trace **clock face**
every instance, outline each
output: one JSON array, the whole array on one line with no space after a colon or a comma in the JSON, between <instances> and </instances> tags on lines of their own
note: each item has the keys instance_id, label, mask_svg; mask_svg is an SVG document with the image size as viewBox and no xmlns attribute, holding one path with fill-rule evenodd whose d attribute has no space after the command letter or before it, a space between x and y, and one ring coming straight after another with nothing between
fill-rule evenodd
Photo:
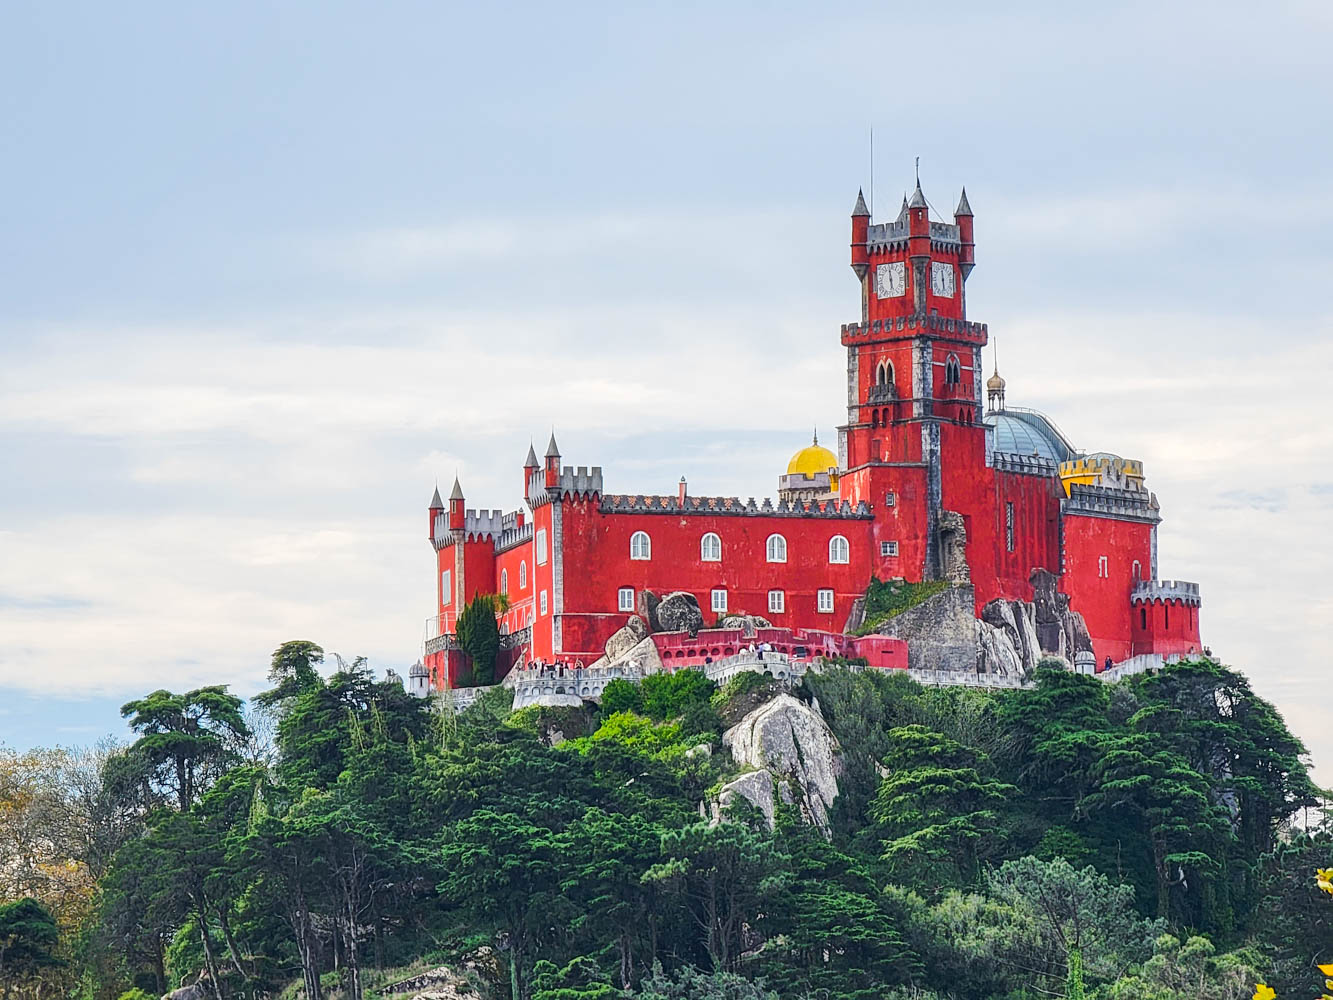
<instances>
[{"instance_id":1,"label":"clock face","mask_svg":"<svg viewBox=\"0 0 1333 1000\"><path fill-rule=\"evenodd\" d=\"M905 292L905 263L900 261L880 264L876 270L876 294L880 299L902 296Z\"/></svg>"},{"instance_id":2,"label":"clock face","mask_svg":"<svg viewBox=\"0 0 1333 1000\"><path fill-rule=\"evenodd\" d=\"M955 272L952 263L933 262L931 266L931 288L933 294L944 297L953 297L955 293Z\"/></svg>"}]
</instances>

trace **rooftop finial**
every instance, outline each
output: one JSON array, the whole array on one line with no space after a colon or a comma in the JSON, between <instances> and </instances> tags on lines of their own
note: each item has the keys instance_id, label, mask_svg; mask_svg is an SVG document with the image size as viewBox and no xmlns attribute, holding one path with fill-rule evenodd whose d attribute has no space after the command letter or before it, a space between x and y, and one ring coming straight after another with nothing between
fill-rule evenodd
<instances>
[{"instance_id":1,"label":"rooftop finial","mask_svg":"<svg viewBox=\"0 0 1333 1000\"><path fill-rule=\"evenodd\" d=\"M814 429L813 438L813 445L817 446L818 444L817 429L817 425Z\"/></svg>"},{"instance_id":2,"label":"rooftop finial","mask_svg":"<svg viewBox=\"0 0 1333 1000\"><path fill-rule=\"evenodd\" d=\"M919 172L919 162L920 158L918 155L915 159L915 169L916 185L918 189L920 187Z\"/></svg>"}]
</instances>

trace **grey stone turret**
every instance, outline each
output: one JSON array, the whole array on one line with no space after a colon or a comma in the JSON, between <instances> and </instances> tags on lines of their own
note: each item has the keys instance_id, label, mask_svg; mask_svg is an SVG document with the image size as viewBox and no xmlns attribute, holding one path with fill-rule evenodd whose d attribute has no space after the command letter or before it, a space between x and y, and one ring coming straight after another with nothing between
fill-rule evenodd
<instances>
[{"instance_id":1,"label":"grey stone turret","mask_svg":"<svg viewBox=\"0 0 1333 1000\"><path fill-rule=\"evenodd\" d=\"M434 490L429 509L432 510L441 510L445 507L440 495L437 484Z\"/></svg>"},{"instance_id":2,"label":"grey stone turret","mask_svg":"<svg viewBox=\"0 0 1333 1000\"><path fill-rule=\"evenodd\" d=\"M955 217L965 216L972 217L973 213L967 198L965 187L963 187L960 199L957 207L954 213Z\"/></svg>"},{"instance_id":3,"label":"grey stone turret","mask_svg":"<svg viewBox=\"0 0 1333 1000\"><path fill-rule=\"evenodd\" d=\"M530 445L524 465L524 469L535 469L540 468L540 464L536 455L534 446L530 442Z\"/></svg>"},{"instance_id":4,"label":"grey stone turret","mask_svg":"<svg viewBox=\"0 0 1333 1000\"><path fill-rule=\"evenodd\" d=\"M547 449L545 453L545 458L559 458L560 454L555 437L553 432L552 432Z\"/></svg>"},{"instance_id":5,"label":"grey stone turret","mask_svg":"<svg viewBox=\"0 0 1333 1000\"><path fill-rule=\"evenodd\" d=\"M927 204L918 179L917 184L910 201L908 204L908 208L926 208Z\"/></svg>"},{"instance_id":6,"label":"grey stone turret","mask_svg":"<svg viewBox=\"0 0 1333 1000\"><path fill-rule=\"evenodd\" d=\"M860 217L864 216L868 217L870 214L865 202L862 190L858 188L858 197L851 217Z\"/></svg>"},{"instance_id":7,"label":"grey stone turret","mask_svg":"<svg viewBox=\"0 0 1333 1000\"><path fill-rule=\"evenodd\" d=\"M463 500L464 496L459 479L456 475L450 496L450 500Z\"/></svg>"}]
</instances>

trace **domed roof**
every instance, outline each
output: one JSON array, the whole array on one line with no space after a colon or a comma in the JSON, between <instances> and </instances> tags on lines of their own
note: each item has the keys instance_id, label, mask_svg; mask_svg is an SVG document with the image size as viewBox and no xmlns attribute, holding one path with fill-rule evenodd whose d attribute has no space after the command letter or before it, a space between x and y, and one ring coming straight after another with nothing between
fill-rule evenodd
<instances>
[{"instance_id":1,"label":"domed roof","mask_svg":"<svg viewBox=\"0 0 1333 1000\"><path fill-rule=\"evenodd\" d=\"M986 382L987 389L993 391L1003 390L1006 384L1004 379L998 373L997 369L992 376Z\"/></svg>"},{"instance_id":2,"label":"domed roof","mask_svg":"<svg viewBox=\"0 0 1333 1000\"><path fill-rule=\"evenodd\" d=\"M1071 460L1075 455L1074 450L1043 414L1029 411L1002 410L986 414L985 423L992 430L994 451L1029 457L1035 455L1054 463Z\"/></svg>"},{"instance_id":3,"label":"domed roof","mask_svg":"<svg viewBox=\"0 0 1333 1000\"><path fill-rule=\"evenodd\" d=\"M825 473L838 468L838 458L832 451L819 445L816 434L811 445L803 448L794 454L788 464L787 475L813 475L817 473Z\"/></svg>"}]
</instances>

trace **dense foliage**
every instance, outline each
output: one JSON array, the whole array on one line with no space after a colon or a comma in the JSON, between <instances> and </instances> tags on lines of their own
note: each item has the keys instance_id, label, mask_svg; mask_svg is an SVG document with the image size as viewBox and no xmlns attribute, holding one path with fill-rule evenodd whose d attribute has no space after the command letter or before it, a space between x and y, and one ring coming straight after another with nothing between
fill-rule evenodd
<instances>
[{"instance_id":1,"label":"dense foliage","mask_svg":"<svg viewBox=\"0 0 1333 1000\"><path fill-rule=\"evenodd\" d=\"M385 973L421 960L475 966L478 993L518 1000L852 998L963 1000L1248 998L1261 978L1291 997L1310 994L1333 945L1333 914L1308 877L1333 855L1327 830L1302 831L1288 820L1317 801L1298 742L1240 674L1207 660L1116 683L1044 668L1032 690L926 689L895 672L828 669L794 693L817 702L843 749L843 769L830 840L780 805L774 829L742 803L717 822L708 816L719 786L739 770L719 744L723 727L774 692L772 680L745 675L719 691L696 671L609 686L600 711L510 709L502 691L455 715L373 679L359 659L322 676L320 647L303 641L279 648L256 715L222 687L153 693L124 707L137 738L127 747L0 756L0 987L15 997L155 995L195 981L212 997L363 997Z\"/></svg>"}]
</instances>

